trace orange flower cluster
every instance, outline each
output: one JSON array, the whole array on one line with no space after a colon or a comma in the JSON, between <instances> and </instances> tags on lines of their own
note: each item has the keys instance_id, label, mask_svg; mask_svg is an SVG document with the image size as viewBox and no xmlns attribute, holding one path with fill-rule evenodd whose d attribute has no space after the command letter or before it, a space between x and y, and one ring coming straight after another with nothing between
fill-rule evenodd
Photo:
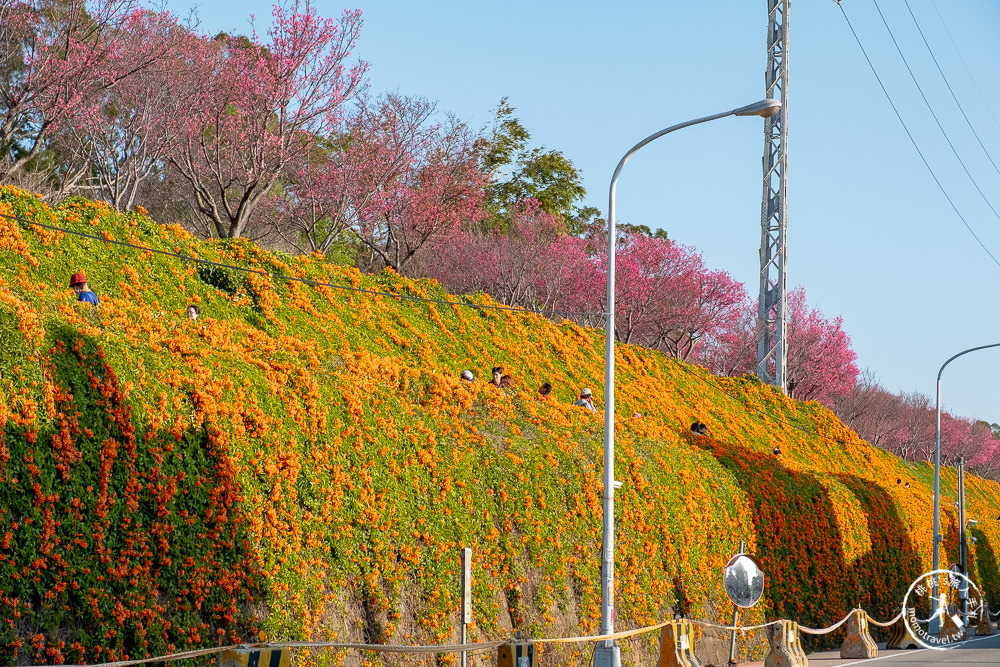
<instances>
[{"instance_id":1,"label":"orange flower cluster","mask_svg":"<svg viewBox=\"0 0 1000 667\"><path fill-rule=\"evenodd\" d=\"M244 241L201 243L176 226L161 227L140 213L119 214L105 205L76 199L54 210L21 191L0 187L0 209L47 224L241 266L387 293L378 297L213 268L0 219L0 363L0 618L0 660L57 663L117 659L254 639L335 639L411 643L457 641L460 549L474 548L474 641L504 637L516 626L531 636L589 634L599 629L603 420L571 404L580 386L603 387L603 334L528 314L410 302L394 294L448 298L433 281L411 281L389 272L373 277L311 257L281 258ZM746 624L781 616L819 627L859 604L878 618L892 617L909 582L930 565L931 468L903 462L862 442L821 405L795 402L750 378L720 379L647 350L622 345L618 347L617 502L617 626L628 629L680 614L723 623L732 611L721 588L721 569L742 538L762 561L768 581L763 603L740 618ZM988 599L1000 599L996 554L1000 487L971 478L967 495L977 525L972 574ZM458 379L463 367L483 373L499 363L523 384L507 391ZM103 305L77 304L65 278L84 269ZM957 516L945 502L946 563L957 558ZM589 653L551 647L545 660L582 665ZM634 661L649 655L656 638L646 636L625 646ZM551 381L555 397L541 401L533 389ZM186 320L183 309L196 302L202 309L198 322ZM955 495L953 472L944 477L945 500ZM689 432L693 420L708 425L707 437ZM462 298L468 304L488 304L487 297Z\"/></svg>"}]
</instances>

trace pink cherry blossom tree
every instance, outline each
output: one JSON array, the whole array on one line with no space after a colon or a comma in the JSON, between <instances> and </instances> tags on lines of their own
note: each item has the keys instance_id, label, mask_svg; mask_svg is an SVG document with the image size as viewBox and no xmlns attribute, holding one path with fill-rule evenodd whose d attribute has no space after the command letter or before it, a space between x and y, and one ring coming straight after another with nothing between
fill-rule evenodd
<instances>
[{"instance_id":1,"label":"pink cherry blossom tree","mask_svg":"<svg viewBox=\"0 0 1000 667\"><path fill-rule=\"evenodd\" d=\"M935 453L935 405L928 396L917 393L893 393L881 386L870 371L864 371L851 391L836 397L834 410L844 423L871 444L881 447L907 460L933 461ZM1000 468L992 457L1000 451L1000 446L989 425L953 415L946 411L941 414L941 437L942 461L947 465L953 465L963 456L977 474L995 476L1000 472Z\"/></svg>"},{"instance_id":2,"label":"pink cherry blossom tree","mask_svg":"<svg viewBox=\"0 0 1000 667\"><path fill-rule=\"evenodd\" d=\"M788 316L787 327L788 345L786 375L788 395L800 400L814 400L832 406L835 397L850 391L856 380L859 371L855 363L857 356L850 346L850 337L843 331L841 318L828 319L819 311L806 305L805 289L799 287L787 292Z\"/></svg>"},{"instance_id":3,"label":"pink cherry blossom tree","mask_svg":"<svg viewBox=\"0 0 1000 667\"><path fill-rule=\"evenodd\" d=\"M672 312L660 322L656 330L657 342L656 347L679 359L696 359L702 347L707 347L710 342L738 326L747 298L743 284L736 281L726 272L709 270L703 266L700 255L696 257L692 271L680 285L683 289L672 304Z\"/></svg>"},{"instance_id":4,"label":"pink cherry blossom tree","mask_svg":"<svg viewBox=\"0 0 1000 667\"><path fill-rule=\"evenodd\" d=\"M174 139L167 157L172 169L186 182L196 206L219 237L242 237L260 204L268 198L290 164L303 160L319 137L330 137L341 130L347 102L362 88L366 63L348 63L359 36L362 24L360 11L345 12L339 20L321 17L311 3L291 0L274 7L265 43L253 35L247 38L222 35L214 39L202 38L185 53L186 61L170 78L171 104L163 108L162 122L173 127Z\"/></svg>"},{"instance_id":5,"label":"pink cherry blossom tree","mask_svg":"<svg viewBox=\"0 0 1000 667\"><path fill-rule=\"evenodd\" d=\"M301 252L326 255L343 236L348 224L359 183L345 159L342 151L330 142L321 141L302 159L287 166L281 188L262 208L260 215L277 234Z\"/></svg>"},{"instance_id":6,"label":"pink cherry blossom tree","mask_svg":"<svg viewBox=\"0 0 1000 667\"><path fill-rule=\"evenodd\" d=\"M594 274L593 263L587 252L585 240L567 234L561 217L544 211L536 200L529 199L517 206L507 229L474 227L463 230L429 256L422 269L440 281L447 289L461 293L487 292L502 304L540 310L582 311L594 305L601 285L584 286Z\"/></svg>"},{"instance_id":7,"label":"pink cherry blossom tree","mask_svg":"<svg viewBox=\"0 0 1000 667\"><path fill-rule=\"evenodd\" d=\"M800 400L816 400L832 408L837 399L850 393L855 384L859 372L855 363L856 355L850 346L850 337L843 331L841 318L827 318L819 311L808 306L803 287L788 291L786 332L788 341L786 372L787 387L789 395ZM745 296L740 304L726 300L728 320L702 349L696 357L715 373L726 375L739 375L755 372L757 349L757 304ZM856 397L856 403L861 402L861 397Z\"/></svg>"},{"instance_id":8,"label":"pink cherry blossom tree","mask_svg":"<svg viewBox=\"0 0 1000 667\"><path fill-rule=\"evenodd\" d=\"M402 274L414 275L422 252L428 252L437 245L453 243L455 235L482 219L486 177L479 168L475 152L475 138L465 124L450 116L441 123L430 123L433 106L421 99L388 95L376 106L363 108L352 125L344 158L344 166L350 177L342 184L350 190L346 196L348 230L363 252L362 264L368 271L389 267Z\"/></svg>"},{"instance_id":9,"label":"pink cherry blossom tree","mask_svg":"<svg viewBox=\"0 0 1000 667\"><path fill-rule=\"evenodd\" d=\"M427 122L435 110L433 105L424 99L390 93L374 101L362 96L338 134L315 142L308 153L298 160L288 165L280 192L275 199L271 222L276 231L301 250L325 254L348 230L356 234L364 227L363 219L392 206L389 202L405 197L409 179L420 160L432 149L440 127ZM375 235L374 230L366 230L370 237Z\"/></svg>"},{"instance_id":10,"label":"pink cherry blossom tree","mask_svg":"<svg viewBox=\"0 0 1000 667\"><path fill-rule=\"evenodd\" d=\"M746 298L743 286L726 273L707 269L700 255L692 249L665 238L659 238L638 230L627 230L620 233L616 259L616 335L619 340L661 350L671 356L682 359L692 358L714 338L734 326L741 314ZM603 285L606 281L606 261L602 255L598 264L600 271L597 283ZM602 292L600 303L602 310L605 299Z\"/></svg>"},{"instance_id":11,"label":"pink cherry blossom tree","mask_svg":"<svg viewBox=\"0 0 1000 667\"><path fill-rule=\"evenodd\" d=\"M687 290L694 268L694 257L680 246L668 240L657 239L639 232L620 232L616 250L616 338L623 342L655 347L657 342L657 332L667 326L666 321L677 308L681 299L680 292ZM601 254L601 283L606 282L607 266L606 252Z\"/></svg>"},{"instance_id":12,"label":"pink cherry blossom tree","mask_svg":"<svg viewBox=\"0 0 1000 667\"><path fill-rule=\"evenodd\" d=\"M906 440L903 413L904 397L887 391L878 383L874 373L868 369L859 374L857 381L850 391L836 397L834 404L834 412L844 423L871 444L889 449Z\"/></svg>"},{"instance_id":13,"label":"pink cherry blossom tree","mask_svg":"<svg viewBox=\"0 0 1000 667\"><path fill-rule=\"evenodd\" d=\"M128 29L139 9L137 0L66 0L57 4L43 0L0 0L0 148L3 154L0 176L8 178L26 168L44 150L55 133L73 120L92 112L100 103L99 94L147 67L159 57L159 52L126 47Z\"/></svg>"},{"instance_id":14,"label":"pink cherry blossom tree","mask_svg":"<svg viewBox=\"0 0 1000 667\"><path fill-rule=\"evenodd\" d=\"M737 308L737 315L729 324L707 339L697 352L696 360L715 374L730 377L755 373L757 350L757 312L756 303L751 300L749 296L744 294L743 304Z\"/></svg>"},{"instance_id":15,"label":"pink cherry blossom tree","mask_svg":"<svg viewBox=\"0 0 1000 667\"><path fill-rule=\"evenodd\" d=\"M120 28L110 59L112 70L124 71L134 52L143 52L151 59L147 66L96 94L93 107L68 119L59 134L72 145L68 153L79 157L86 172L92 174L93 190L121 211L133 208L140 187L148 178L162 171L167 150L175 136L176 124L162 122L161 110L169 105L173 92L166 84L173 69L184 66L184 55L195 37L171 15L165 12L137 11L130 14Z\"/></svg>"}]
</instances>

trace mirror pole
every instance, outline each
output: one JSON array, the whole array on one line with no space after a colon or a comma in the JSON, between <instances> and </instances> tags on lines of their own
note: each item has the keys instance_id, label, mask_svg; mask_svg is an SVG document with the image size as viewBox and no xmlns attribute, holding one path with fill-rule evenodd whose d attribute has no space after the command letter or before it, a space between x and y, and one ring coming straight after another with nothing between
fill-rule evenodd
<instances>
[{"instance_id":1,"label":"mirror pole","mask_svg":"<svg viewBox=\"0 0 1000 667\"><path fill-rule=\"evenodd\" d=\"M739 607L734 604L733 620L732 624L734 628L731 632L730 655L728 663L729 667L734 667L736 664L736 632L735 628L738 622L738 615ZM744 553L745 545L744 540L741 539L739 546L739 554Z\"/></svg>"}]
</instances>

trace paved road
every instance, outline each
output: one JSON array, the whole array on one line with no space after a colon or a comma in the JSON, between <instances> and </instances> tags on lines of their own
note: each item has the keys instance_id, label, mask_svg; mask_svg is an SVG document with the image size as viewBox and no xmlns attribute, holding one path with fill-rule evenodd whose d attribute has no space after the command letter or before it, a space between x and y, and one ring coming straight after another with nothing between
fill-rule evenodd
<instances>
[{"instance_id":1,"label":"paved road","mask_svg":"<svg viewBox=\"0 0 1000 667\"><path fill-rule=\"evenodd\" d=\"M1000 634L990 637L974 638L956 646L945 650L913 649L901 651L886 651L880 646L879 657L867 660L844 660L839 657L839 651L812 654L808 655L810 667L843 667L847 665L874 665L880 667L925 667L959 665L975 665L995 667L1000 664ZM753 663L743 663L743 667L763 667L763 661Z\"/></svg>"}]
</instances>

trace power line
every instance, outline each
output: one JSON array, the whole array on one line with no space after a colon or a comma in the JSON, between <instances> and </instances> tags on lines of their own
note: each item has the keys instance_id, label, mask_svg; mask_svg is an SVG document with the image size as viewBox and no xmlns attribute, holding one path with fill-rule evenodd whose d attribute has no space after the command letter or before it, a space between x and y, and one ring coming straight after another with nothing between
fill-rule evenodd
<instances>
[{"instance_id":1,"label":"power line","mask_svg":"<svg viewBox=\"0 0 1000 667\"><path fill-rule=\"evenodd\" d=\"M0 217L58 232L142 251L176 258L185 261L259 275L271 278L310 285L391 298L452 306L459 306L477 309L497 310L542 315L580 316L584 317L605 316L603 312L542 311L510 306L467 303L434 299L412 295L395 294L296 277L203 259L102 237L43 223L12 215L0 213Z\"/></svg>"},{"instance_id":2,"label":"power line","mask_svg":"<svg viewBox=\"0 0 1000 667\"><path fill-rule=\"evenodd\" d=\"M1000 170L984 144L978 133L973 126L962 105L958 99L947 78L942 69L911 8L908 0L904 0L906 7L940 75L962 115L977 141L998 175L1000 175Z\"/></svg>"},{"instance_id":3,"label":"power line","mask_svg":"<svg viewBox=\"0 0 1000 667\"><path fill-rule=\"evenodd\" d=\"M859 37L839 0L835 0L870 68L891 107L917 153L932 178L955 213L969 232L994 263L1000 268L1000 262L990 251L974 231L949 195L915 140L913 135L903 119L897 107L893 101L865 49Z\"/></svg>"},{"instance_id":4,"label":"power line","mask_svg":"<svg viewBox=\"0 0 1000 667\"><path fill-rule=\"evenodd\" d=\"M987 109L995 124L1000 130L1000 124L989 103L982 92L971 70L967 64L957 44L951 34L941 14L933 0L931 0L931 3L945 32L948 36L966 71L976 90Z\"/></svg>"},{"instance_id":5,"label":"power line","mask_svg":"<svg viewBox=\"0 0 1000 667\"><path fill-rule=\"evenodd\" d=\"M478 309L488 309L537 314L566 314L590 316L604 315L607 313L569 313L562 311L537 311L498 305L481 305L432 299L410 295L402 295L363 289L259 270L189 256L98 236L43 223L12 215L0 213L0 217L58 232L119 246L175 258L200 264L233 270L315 286L319 286L359 293L453 306L463 306ZM800 430L804 433L843 444L842 440L823 435L787 421L775 418L763 411L750 406L731 393L702 377L682 363L678 362L680 368L705 384L754 412L776 423Z\"/></svg>"},{"instance_id":6,"label":"power line","mask_svg":"<svg viewBox=\"0 0 1000 667\"><path fill-rule=\"evenodd\" d=\"M1000 214L986 196L962 159L932 107L900 47L880 8L877 0L872 0L892 41L919 93L935 122L962 168L984 201L1000 222Z\"/></svg>"},{"instance_id":7,"label":"power line","mask_svg":"<svg viewBox=\"0 0 1000 667\"><path fill-rule=\"evenodd\" d=\"M491 309L543 315L548 314L566 314L590 316L605 315L605 313L570 313L563 311L538 311L498 305L480 305L432 299L410 295L393 294L329 283L248 268L189 256L102 237L43 223L12 215L0 213L0 217L58 232L119 246L171 257L195 263L228 269L315 286L326 287L358 293L453 306L462 306L477 309ZM728 391L702 377L682 363L678 361L678 366L694 378L765 418L780 425L796 429L806 434L842 444L843 440L824 435L788 421L776 418L764 411L749 405Z\"/></svg>"}]
</instances>

